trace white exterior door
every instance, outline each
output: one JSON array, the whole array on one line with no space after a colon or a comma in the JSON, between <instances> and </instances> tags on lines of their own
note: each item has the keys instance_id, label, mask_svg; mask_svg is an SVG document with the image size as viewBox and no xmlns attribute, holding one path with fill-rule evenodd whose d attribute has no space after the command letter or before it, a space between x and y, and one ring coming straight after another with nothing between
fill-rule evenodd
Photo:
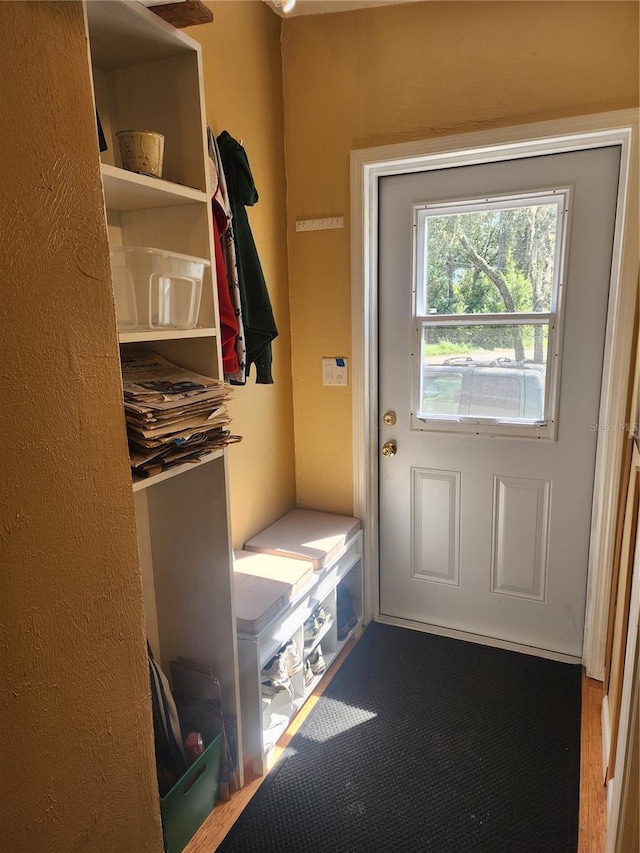
<instances>
[{"instance_id":1,"label":"white exterior door","mask_svg":"<svg viewBox=\"0 0 640 853\"><path fill-rule=\"evenodd\" d=\"M599 429L598 416L620 155L619 146L381 178L379 192L380 615L562 654L581 657L596 443Z\"/></svg>"}]
</instances>

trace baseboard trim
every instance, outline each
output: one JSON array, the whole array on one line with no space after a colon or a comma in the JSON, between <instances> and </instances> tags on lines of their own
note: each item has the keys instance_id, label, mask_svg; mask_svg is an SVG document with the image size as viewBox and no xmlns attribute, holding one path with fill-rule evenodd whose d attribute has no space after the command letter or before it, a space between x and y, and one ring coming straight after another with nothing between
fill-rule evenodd
<instances>
[{"instance_id":1,"label":"baseboard trim","mask_svg":"<svg viewBox=\"0 0 640 853\"><path fill-rule=\"evenodd\" d=\"M374 620L383 624L409 628L437 635L521 653L565 663L576 664L582 664L582 659L578 657L507 641L499 639L441 627L379 614Z\"/></svg>"}]
</instances>

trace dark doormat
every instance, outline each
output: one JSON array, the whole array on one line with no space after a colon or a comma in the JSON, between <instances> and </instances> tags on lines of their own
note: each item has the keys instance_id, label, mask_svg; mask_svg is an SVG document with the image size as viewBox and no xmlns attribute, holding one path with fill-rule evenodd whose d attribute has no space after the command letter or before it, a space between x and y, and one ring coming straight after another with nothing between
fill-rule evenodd
<instances>
[{"instance_id":1,"label":"dark doormat","mask_svg":"<svg viewBox=\"0 0 640 853\"><path fill-rule=\"evenodd\" d=\"M581 667L386 625L371 624L222 844L220 853L418 853L566 853L577 850L579 788Z\"/></svg>"}]
</instances>

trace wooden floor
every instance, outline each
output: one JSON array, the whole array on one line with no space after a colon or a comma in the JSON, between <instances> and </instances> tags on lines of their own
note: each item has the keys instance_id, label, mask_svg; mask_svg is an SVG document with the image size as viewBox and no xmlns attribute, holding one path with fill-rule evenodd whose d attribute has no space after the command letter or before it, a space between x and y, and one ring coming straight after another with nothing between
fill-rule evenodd
<instances>
[{"instance_id":1,"label":"wooden floor","mask_svg":"<svg viewBox=\"0 0 640 853\"><path fill-rule=\"evenodd\" d=\"M578 853L606 853L606 791L603 784L601 729L602 683L583 677L582 704L580 809L579 818L579 838ZM265 777L254 777L244 781L246 785L227 802L218 804L185 849L183 853L214 853L229 830L258 788ZM313 707L356 641L351 641L345 647L332 666L279 741L274 753L275 762Z\"/></svg>"},{"instance_id":2,"label":"wooden floor","mask_svg":"<svg viewBox=\"0 0 640 853\"><path fill-rule=\"evenodd\" d=\"M603 782L604 773L603 768L601 714L603 696L602 683L583 676L582 698L581 755L579 834L578 853L606 853L606 789Z\"/></svg>"}]
</instances>

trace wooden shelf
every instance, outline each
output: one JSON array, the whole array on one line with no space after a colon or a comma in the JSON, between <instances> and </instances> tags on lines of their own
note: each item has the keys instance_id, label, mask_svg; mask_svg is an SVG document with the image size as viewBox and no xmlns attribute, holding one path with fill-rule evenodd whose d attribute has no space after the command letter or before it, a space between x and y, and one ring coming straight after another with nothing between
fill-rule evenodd
<instances>
[{"instance_id":1,"label":"wooden shelf","mask_svg":"<svg viewBox=\"0 0 640 853\"><path fill-rule=\"evenodd\" d=\"M206 193L200 190L145 175L137 174L109 164L101 163L101 172L107 210L120 212L173 206L196 203L205 203L207 199Z\"/></svg>"},{"instance_id":2,"label":"wooden shelf","mask_svg":"<svg viewBox=\"0 0 640 853\"><path fill-rule=\"evenodd\" d=\"M145 478L138 478L134 476L133 481L133 491L138 492L149 488L158 483L178 476L188 471L192 471L197 467L201 466L220 458L224 455L224 450L222 449L210 453L206 455L198 462L185 463L174 467L151 477Z\"/></svg>"},{"instance_id":3,"label":"wooden shelf","mask_svg":"<svg viewBox=\"0 0 640 853\"><path fill-rule=\"evenodd\" d=\"M175 329L166 330L152 329L145 329L133 330L119 333L119 340L121 344L141 342L148 342L185 339L215 337L217 334L217 329L210 327L198 327L196 328L187 330Z\"/></svg>"}]
</instances>

